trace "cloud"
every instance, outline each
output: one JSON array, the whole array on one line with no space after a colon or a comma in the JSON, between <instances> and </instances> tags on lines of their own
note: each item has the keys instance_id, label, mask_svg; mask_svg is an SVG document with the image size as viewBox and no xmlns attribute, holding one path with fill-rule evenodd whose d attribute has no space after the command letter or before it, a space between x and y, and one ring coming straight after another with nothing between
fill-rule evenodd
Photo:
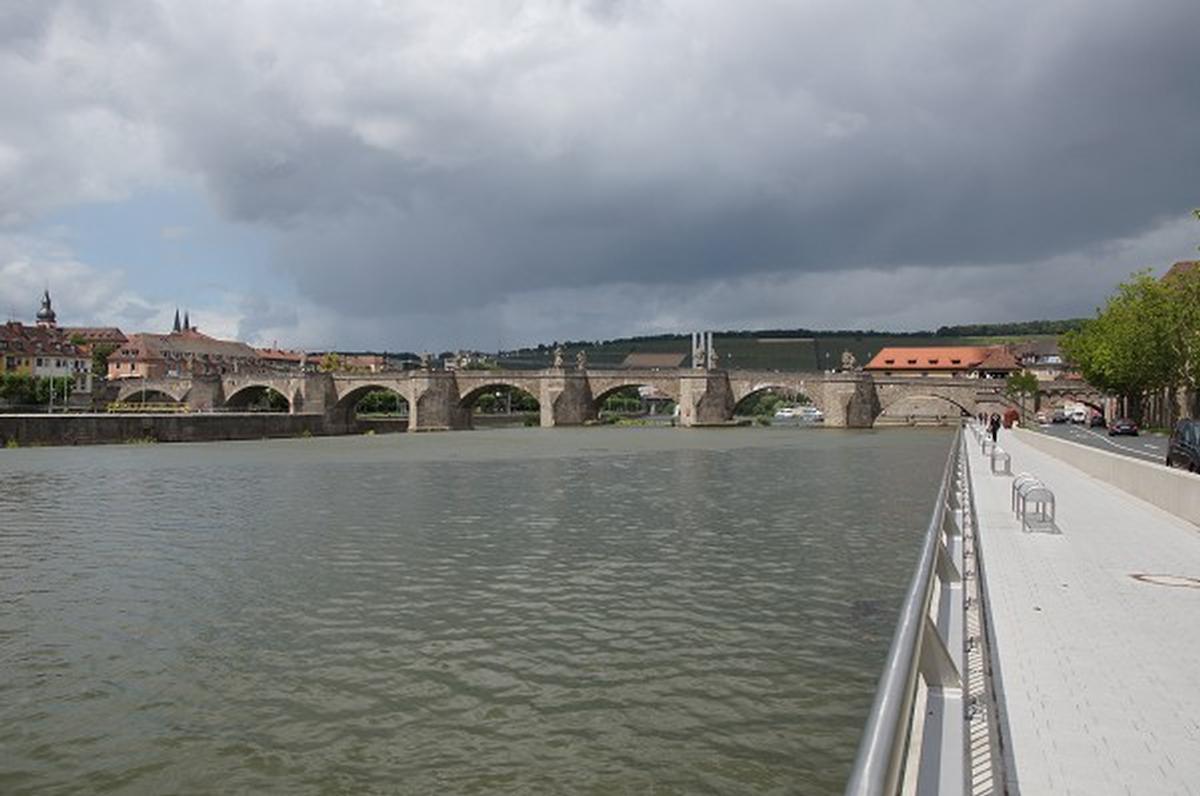
<instances>
[{"instance_id":1,"label":"cloud","mask_svg":"<svg viewBox=\"0 0 1200 796\"><path fill-rule=\"evenodd\" d=\"M0 310L9 319L31 324L39 307L43 290L49 288L60 326L117 326L126 331L166 331L170 329L175 306L168 302L149 299L130 285L123 270L116 268L100 268L80 260L69 244L55 238L0 234ZM204 331L220 336L231 337L238 331L239 316L233 308L219 302L202 307L200 313L194 313L196 321L204 324Z\"/></svg>"},{"instance_id":2,"label":"cloud","mask_svg":"<svg viewBox=\"0 0 1200 796\"><path fill-rule=\"evenodd\" d=\"M147 185L184 182L201 187L230 222L269 230L276 242L268 267L300 297L293 307L298 329L325 329L345 343L426 341L433 330L474 345L524 329L548 337L611 336L648 325L810 325L808 311L836 325L941 324L959 312L1086 312L1098 299L1085 289L1020 301L1008 288L1045 269L1075 276L1096 250L1149 239L1200 200L1194 132L1200 125L1200 50L1193 45L1200 9L1192 0L1160 0L1151 12L1132 0L967 5L949 0L746 4L668 0L647 3L547 0L346 5L332 2L181 3L66 1L20 5L0 22L0 91L11 100L0 114L0 223L17 229L49 208L90 199L117 201ZM247 332L292 329L290 313L260 304L237 323ZM1005 299L980 302L977 280ZM1144 255L1124 247L1132 268Z\"/></svg>"}]
</instances>

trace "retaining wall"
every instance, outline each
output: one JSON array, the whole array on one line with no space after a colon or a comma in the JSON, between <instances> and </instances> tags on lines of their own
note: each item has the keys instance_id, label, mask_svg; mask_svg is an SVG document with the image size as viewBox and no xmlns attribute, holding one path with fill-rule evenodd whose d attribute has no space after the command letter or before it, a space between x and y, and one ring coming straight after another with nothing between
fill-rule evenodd
<instances>
[{"instance_id":1,"label":"retaining wall","mask_svg":"<svg viewBox=\"0 0 1200 796\"><path fill-rule=\"evenodd\" d=\"M141 441L184 442L227 440L242 440L310 435L326 435L330 432L322 414L246 413L140 415L134 414L8 415L0 415L0 448L14 443L19 446L40 445L52 446L67 445L124 443Z\"/></svg>"},{"instance_id":2,"label":"retaining wall","mask_svg":"<svg viewBox=\"0 0 1200 796\"><path fill-rule=\"evenodd\" d=\"M1044 434L1023 429L1014 429L1020 439L1032 447L1058 458L1092 476L1192 523L1200 525L1200 475L1166 467L1163 463L1144 461L1055 438Z\"/></svg>"}]
</instances>

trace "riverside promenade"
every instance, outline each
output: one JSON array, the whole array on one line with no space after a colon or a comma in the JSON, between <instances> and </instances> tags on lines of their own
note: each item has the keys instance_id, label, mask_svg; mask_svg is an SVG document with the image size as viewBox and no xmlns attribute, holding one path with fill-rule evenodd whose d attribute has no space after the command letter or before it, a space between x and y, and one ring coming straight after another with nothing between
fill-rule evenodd
<instances>
[{"instance_id":1,"label":"riverside promenade","mask_svg":"<svg viewBox=\"0 0 1200 796\"><path fill-rule=\"evenodd\" d=\"M993 640L992 659L1002 710L1007 779L1020 794L1200 794L1200 527L1134 497L1022 441L1019 434L1002 430L998 444L1012 456L1012 473L1030 472L1056 493L1057 532L1024 532L1010 507L1012 476L994 475L973 434L967 437L986 593ZM1182 484L1200 491L1200 478Z\"/></svg>"}]
</instances>

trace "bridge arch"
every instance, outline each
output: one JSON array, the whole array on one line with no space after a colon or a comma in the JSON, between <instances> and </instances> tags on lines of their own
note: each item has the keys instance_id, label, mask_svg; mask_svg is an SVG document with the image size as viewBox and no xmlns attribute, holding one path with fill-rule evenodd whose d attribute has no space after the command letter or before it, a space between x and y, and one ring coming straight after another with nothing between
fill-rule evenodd
<instances>
[{"instance_id":1,"label":"bridge arch","mask_svg":"<svg viewBox=\"0 0 1200 796\"><path fill-rule=\"evenodd\" d=\"M373 382L369 383L359 383L344 392L339 396L334 410L338 416L348 421L355 418L359 404L370 394L376 392L387 392L396 396L407 409L408 413L412 412L410 398L394 383Z\"/></svg>"},{"instance_id":2,"label":"bridge arch","mask_svg":"<svg viewBox=\"0 0 1200 796\"><path fill-rule=\"evenodd\" d=\"M119 388L116 401L121 402L130 401L132 396L139 395L145 393L163 396L170 401L177 403L183 401L191 387L191 383L175 384L159 381L150 381L138 379L125 379Z\"/></svg>"},{"instance_id":3,"label":"bridge arch","mask_svg":"<svg viewBox=\"0 0 1200 796\"><path fill-rule=\"evenodd\" d=\"M767 393L773 393L779 395L792 395L804 402L824 411L817 403L814 398L796 385L783 382L771 382L767 383L758 383L751 386L749 390L743 391L740 397L735 393L735 401L732 412L734 416L738 416L750 402Z\"/></svg>"},{"instance_id":4,"label":"bridge arch","mask_svg":"<svg viewBox=\"0 0 1200 796\"><path fill-rule=\"evenodd\" d=\"M265 383L248 383L238 387L235 391L225 397L225 408L246 411L291 412L298 402L299 394L286 395L278 389L276 385Z\"/></svg>"},{"instance_id":5,"label":"bridge arch","mask_svg":"<svg viewBox=\"0 0 1200 796\"><path fill-rule=\"evenodd\" d=\"M635 388L650 387L660 392L678 405L679 399L679 390L677 382L673 383L664 380L628 378L629 379L607 379L597 384L592 393L593 410L599 411L609 398L624 390Z\"/></svg>"},{"instance_id":6,"label":"bridge arch","mask_svg":"<svg viewBox=\"0 0 1200 796\"><path fill-rule=\"evenodd\" d=\"M877 417L882 416L895 406L903 401L920 399L929 400L939 400L952 405L958 409L962 416L970 417L975 415L978 410L978 405L975 400L965 401L962 395L931 390L927 391L917 390L890 395L886 403L882 399Z\"/></svg>"},{"instance_id":7,"label":"bridge arch","mask_svg":"<svg viewBox=\"0 0 1200 796\"><path fill-rule=\"evenodd\" d=\"M1041 395L1051 407L1057 408L1069 403L1083 404L1101 414L1105 414L1105 408L1103 404L1099 402L1097 396L1089 394L1084 396L1071 393L1059 393L1042 393Z\"/></svg>"},{"instance_id":8,"label":"bridge arch","mask_svg":"<svg viewBox=\"0 0 1200 796\"><path fill-rule=\"evenodd\" d=\"M118 403L138 404L136 403L175 404L180 403L180 399L168 392L154 387L149 388L126 391L118 399Z\"/></svg>"},{"instance_id":9,"label":"bridge arch","mask_svg":"<svg viewBox=\"0 0 1200 796\"><path fill-rule=\"evenodd\" d=\"M537 392L537 385L518 379L507 379L499 378L482 384L473 385L460 395L459 407L464 410L470 411L474 409L484 395L507 391L519 394L531 400L540 409L540 401Z\"/></svg>"}]
</instances>

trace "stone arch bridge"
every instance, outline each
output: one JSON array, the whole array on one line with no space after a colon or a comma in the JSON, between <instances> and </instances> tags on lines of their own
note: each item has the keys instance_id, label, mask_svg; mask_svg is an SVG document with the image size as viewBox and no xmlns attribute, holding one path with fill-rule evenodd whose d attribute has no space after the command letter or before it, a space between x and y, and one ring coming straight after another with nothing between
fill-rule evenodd
<instances>
[{"instance_id":1,"label":"stone arch bridge","mask_svg":"<svg viewBox=\"0 0 1200 796\"><path fill-rule=\"evenodd\" d=\"M322 414L329 433L347 433L355 430L355 405L370 391L384 389L400 394L409 405L409 430L461 429L471 427L472 407L479 396L501 387L518 388L539 400L541 426L580 425L595 419L605 398L622 388L648 386L671 398L679 407L679 424L685 426L727 424L743 401L768 389L803 394L824 413L826 427L870 428L880 415L899 400L917 397L939 399L969 415L1009 407L1002 382L993 380L874 376L858 372L842 373L680 369L662 370L582 370L552 369L539 371L399 371L370 374L348 373L245 373L206 378L125 379L110 385L118 402L144 397L146 401L183 403L197 411L233 411L250 405L270 389L286 398L291 413ZM1100 401L1100 394L1076 382L1043 384L1043 397L1048 398L1067 392Z\"/></svg>"}]
</instances>

